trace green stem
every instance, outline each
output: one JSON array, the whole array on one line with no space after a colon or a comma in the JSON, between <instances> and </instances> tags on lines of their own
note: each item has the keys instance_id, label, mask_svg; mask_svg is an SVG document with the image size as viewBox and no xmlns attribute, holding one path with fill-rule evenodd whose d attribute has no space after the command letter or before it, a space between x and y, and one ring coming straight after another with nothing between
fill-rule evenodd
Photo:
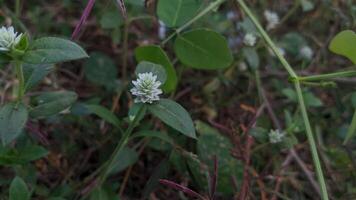
<instances>
[{"instance_id":1,"label":"green stem","mask_svg":"<svg viewBox=\"0 0 356 200\"><path fill-rule=\"evenodd\" d=\"M175 36L179 34L188 27L196 21L200 19L200 18L204 16L208 13L213 10L221 4L225 2L227 0L216 0L215 2L209 3L211 4L199 13L193 18L183 25L177 29L176 30L175 32L168 36L165 40L161 42L161 46L163 46L170 40Z\"/></svg>"},{"instance_id":2,"label":"green stem","mask_svg":"<svg viewBox=\"0 0 356 200\"><path fill-rule=\"evenodd\" d=\"M18 93L17 100L19 103L22 99L24 95L25 92L24 83L25 85L24 80L25 82L24 78L22 62L20 61L15 61L16 75L19 82Z\"/></svg>"},{"instance_id":3,"label":"green stem","mask_svg":"<svg viewBox=\"0 0 356 200\"><path fill-rule=\"evenodd\" d=\"M308 140L312 155L312 156L316 170L317 175L321 190L322 198L324 200L329 200L328 195L324 177L317 150L316 144L311 127L309 119L304 101L302 90L299 82L294 83L297 94L300 107L304 123L306 130Z\"/></svg>"},{"instance_id":4,"label":"green stem","mask_svg":"<svg viewBox=\"0 0 356 200\"><path fill-rule=\"evenodd\" d=\"M133 130L135 128L139 121L142 117L140 117L144 111L145 107L145 105L142 105L139 109L139 110L134 119L130 124L129 126L120 140L120 141L116 147L108 162L103 164L105 165L104 170L100 176L99 179L99 186L103 184L107 178L107 177L112 169L114 164L125 145L126 145Z\"/></svg>"},{"instance_id":5,"label":"green stem","mask_svg":"<svg viewBox=\"0 0 356 200\"><path fill-rule=\"evenodd\" d=\"M18 18L20 15L20 8L21 4L20 6L20 0L16 0L15 3L15 16Z\"/></svg>"},{"instance_id":6,"label":"green stem","mask_svg":"<svg viewBox=\"0 0 356 200\"><path fill-rule=\"evenodd\" d=\"M328 80L338 78L349 77L356 76L356 71L354 70L350 70L352 71L347 71L331 73L329 74L315 75L304 77L298 77L298 80L303 82L306 81L315 81Z\"/></svg>"},{"instance_id":7,"label":"green stem","mask_svg":"<svg viewBox=\"0 0 356 200\"><path fill-rule=\"evenodd\" d=\"M270 48L271 48L278 58L285 69L289 74L294 81L295 88L298 96L298 100L299 104L301 110L304 123L305 126L309 144L311 149L312 155L313 160L321 190L322 198L324 200L329 200L326 185L323 174L318 154L316 145L311 127L306 108L300 84L300 80L299 80L297 75L289 64L286 60L280 53L277 47L264 30L258 21L246 5L243 0L237 0L237 1L244 11L248 15L255 25L260 33L267 43Z\"/></svg>"},{"instance_id":8,"label":"green stem","mask_svg":"<svg viewBox=\"0 0 356 200\"><path fill-rule=\"evenodd\" d=\"M292 68L280 52L279 50L262 27L258 21L247 6L246 5L243 0L237 0L237 1L242 8L246 13L255 25L258 30L267 43L269 47L270 47L282 64L283 66L292 78L296 78L297 76L293 69Z\"/></svg>"}]
</instances>

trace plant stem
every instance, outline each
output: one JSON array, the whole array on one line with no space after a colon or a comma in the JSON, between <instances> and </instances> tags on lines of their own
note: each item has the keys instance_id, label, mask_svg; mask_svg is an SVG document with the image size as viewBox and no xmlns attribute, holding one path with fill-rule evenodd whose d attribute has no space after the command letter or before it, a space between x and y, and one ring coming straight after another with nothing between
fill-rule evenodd
<instances>
[{"instance_id":1,"label":"plant stem","mask_svg":"<svg viewBox=\"0 0 356 200\"><path fill-rule=\"evenodd\" d=\"M20 6L20 0L16 0L15 3L15 16L18 18L20 15L20 8L21 4Z\"/></svg>"},{"instance_id":2,"label":"plant stem","mask_svg":"<svg viewBox=\"0 0 356 200\"><path fill-rule=\"evenodd\" d=\"M237 1L244 11L248 15L255 25L260 33L267 43L270 48L271 48L278 58L285 69L289 74L294 81L295 88L298 96L298 100L300 108L302 113L303 121L305 126L309 144L312 152L312 156L317 175L321 190L322 198L324 200L329 200L326 185L323 174L318 154L316 145L311 127L303 97L299 79L297 75L289 64L286 60L280 53L277 47L264 30L258 21L246 5L243 0L237 0Z\"/></svg>"},{"instance_id":3,"label":"plant stem","mask_svg":"<svg viewBox=\"0 0 356 200\"><path fill-rule=\"evenodd\" d=\"M170 40L175 36L179 34L185 29L195 22L196 21L200 19L200 18L204 16L208 13L213 10L221 4L225 2L227 0L216 0L216 1L211 3L203 10L199 13L193 18L183 25L177 29L176 30L175 32L168 36L165 40L161 42L161 46L163 46Z\"/></svg>"},{"instance_id":4,"label":"plant stem","mask_svg":"<svg viewBox=\"0 0 356 200\"><path fill-rule=\"evenodd\" d=\"M323 174L321 165L317 150L316 144L311 127L309 119L304 101L302 90L299 82L298 81L294 83L298 98L298 100L300 107L304 123L306 130L308 140L312 155L312 156L316 170L317 175L320 186L322 196L323 200L329 200L328 195L324 177Z\"/></svg>"},{"instance_id":5,"label":"plant stem","mask_svg":"<svg viewBox=\"0 0 356 200\"><path fill-rule=\"evenodd\" d=\"M22 99L24 95L25 90L24 81L25 81L24 78L22 62L20 61L15 61L16 75L19 82L18 93L17 100L19 103Z\"/></svg>"},{"instance_id":6,"label":"plant stem","mask_svg":"<svg viewBox=\"0 0 356 200\"><path fill-rule=\"evenodd\" d=\"M328 80L336 78L349 77L356 76L356 71L354 70L349 71L338 72L327 74L315 75L304 77L298 77L298 80L303 82L306 81L313 81Z\"/></svg>"},{"instance_id":7,"label":"plant stem","mask_svg":"<svg viewBox=\"0 0 356 200\"><path fill-rule=\"evenodd\" d=\"M282 64L283 66L292 78L296 78L297 76L293 69L292 68L280 52L279 50L262 27L258 21L247 6L246 5L243 0L237 0L237 1L255 25L258 30L267 43L269 47L270 47Z\"/></svg>"},{"instance_id":8,"label":"plant stem","mask_svg":"<svg viewBox=\"0 0 356 200\"><path fill-rule=\"evenodd\" d=\"M103 184L111 170L112 170L113 166L117 160L118 157L125 145L126 145L133 130L136 126L139 121L142 117L140 117L142 114L145 108L145 105L142 105L136 115L134 119L126 130L120 141L116 147L108 162L103 164L107 167L104 167L104 171L102 173L99 178L99 186Z\"/></svg>"}]
</instances>

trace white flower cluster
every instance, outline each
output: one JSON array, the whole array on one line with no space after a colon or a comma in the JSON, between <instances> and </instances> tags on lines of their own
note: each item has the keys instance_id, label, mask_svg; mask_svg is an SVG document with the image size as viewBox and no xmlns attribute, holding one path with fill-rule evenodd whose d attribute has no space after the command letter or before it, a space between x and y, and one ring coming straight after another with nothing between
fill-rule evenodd
<instances>
[{"instance_id":1,"label":"white flower cluster","mask_svg":"<svg viewBox=\"0 0 356 200\"><path fill-rule=\"evenodd\" d=\"M134 86L130 91L131 91L132 95L136 96L135 101L135 103L152 103L159 100L159 95L162 94L162 90L158 88L161 86L161 82L157 80L157 76L152 73L153 72L148 72L146 73L142 73L138 74L138 78L136 81L132 81L132 82Z\"/></svg>"},{"instance_id":2,"label":"white flower cluster","mask_svg":"<svg viewBox=\"0 0 356 200\"><path fill-rule=\"evenodd\" d=\"M310 60L312 59L314 53L312 49L308 46L303 46L300 50L300 56L305 59Z\"/></svg>"},{"instance_id":3,"label":"white flower cluster","mask_svg":"<svg viewBox=\"0 0 356 200\"><path fill-rule=\"evenodd\" d=\"M269 139L270 143L274 143L272 144L278 143L282 141L285 135L285 133L280 131L281 130L271 130L269 134Z\"/></svg>"},{"instance_id":4,"label":"white flower cluster","mask_svg":"<svg viewBox=\"0 0 356 200\"><path fill-rule=\"evenodd\" d=\"M250 46L254 46L256 42L257 39L255 35L251 33L247 33L244 37L243 41L245 45Z\"/></svg>"},{"instance_id":5,"label":"white flower cluster","mask_svg":"<svg viewBox=\"0 0 356 200\"><path fill-rule=\"evenodd\" d=\"M17 33L12 26L11 26L7 28L3 26L0 30L0 51L9 51L20 42L22 35L22 33L20 34Z\"/></svg>"},{"instance_id":6,"label":"white flower cluster","mask_svg":"<svg viewBox=\"0 0 356 200\"><path fill-rule=\"evenodd\" d=\"M280 20L278 14L275 12L271 12L273 11L266 10L265 12L264 10L264 14L266 21L267 19L267 30L273 29L279 24Z\"/></svg>"}]
</instances>

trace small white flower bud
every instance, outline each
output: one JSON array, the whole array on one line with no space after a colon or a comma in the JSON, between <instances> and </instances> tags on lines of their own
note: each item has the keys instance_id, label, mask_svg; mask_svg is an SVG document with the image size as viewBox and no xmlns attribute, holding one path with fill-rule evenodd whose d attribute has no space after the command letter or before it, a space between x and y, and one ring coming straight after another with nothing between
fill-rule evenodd
<instances>
[{"instance_id":1,"label":"small white flower bud","mask_svg":"<svg viewBox=\"0 0 356 200\"><path fill-rule=\"evenodd\" d=\"M266 10L265 12L264 10L264 14L266 21L267 19L267 30L273 29L279 24L280 20L278 14L275 12L271 12L273 11Z\"/></svg>"},{"instance_id":2,"label":"small white flower bud","mask_svg":"<svg viewBox=\"0 0 356 200\"><path fill-rule=\"evenodd\" d=\"M152 73L153 72L149 72L147 73L142 73L138 74L138 78L136 81L132 81L134 87L129 91L133 94L132 95L136 96L135 101L135 103L152 103L159 100L159 95L162 94L162 90L158 88L161 86L161 82L157 80L157 76Z\"/></svg>"},{"instance_id":3,"label":"small white flower bud","mask_svg":"<svg viewBox=\"0 0 356 200\"><path fill-rule=\"evenodd\" d=\"M13 30L15 29L11 26L7 28L3 26L0 30L0 52L3 51L9 51L20 42L22 35L22 33L18 35L18 33Z\"/></svg>"},{"instance_id":4,"label":"small white flower bud","mask_svg":"<svg viewBox=\"0 0 356 200\"><path fill-rule=\"evenodd\" d=\"M251 33L247 33L244 37L244 40L243 41L245 45L250 46L254 46L256 42L257 39L255 35Z\"/></svg>"},{"instance_id":5,"label":"small white flower bud","mask_svg":"<svg viewBox=\"0 0 356 200\"><path fill-rule=\"evenodd\" d=\"M282 141L285 135L285 133L280 131L281 130L271 130L269 134L269 139L270 143L274 143L272 144L278 143Z\"/></svg>"}]
</instances>

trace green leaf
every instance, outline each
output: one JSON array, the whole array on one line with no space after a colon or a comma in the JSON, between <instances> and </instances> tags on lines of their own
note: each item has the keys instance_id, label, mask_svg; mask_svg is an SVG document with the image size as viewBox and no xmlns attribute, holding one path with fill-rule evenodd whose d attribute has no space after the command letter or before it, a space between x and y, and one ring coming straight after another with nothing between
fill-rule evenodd
<instances>
[{"instance_id":1,"label":"green leaf","mask_svg":"<svg viewBox=\"0 0 356 200\"><path fill-rule=\"evenodd\" d=\"M132 149L128 148L129 147L124 147L117 157L115 163L110 171L110 174L114 174L119 172L134 164L138 161L138 153Z\"/></svg>"},{"instance_id":2,"label":"green leaf","mask_svg":"<svg viewBox=\"0 0 356 200\"><path fill-rule=\"evenodd\" d=\"M249 65L252 69L256 69L258 68L260 63L258 54L257 53L255 49L250 47L247 47L243 48L243 53Z\"/></svg>"},{"instance_id":3,"label":"green leaf","mask_svg":"<svg viewBox=\"0 0 356 200\"><path fill-rule=\"evenodd\" d=\"M17 149L9 148L5 148L1 149L0 154L0 165L10 166L13 165L22 165L27 164L31 161L37 160L47 155L48 151L44 148L40 146L36 145L31 145L29 146L24 147Z\"/></svg>"},{"instance_id":4,"label":"green leaf","mask_svg":"<svg viewBox=\"0 0 356 200\"><path fill-rule=\"evenodd\" d=\"M157 76L157 80L161 82L163 84L165 83L167 79L166 70L160 65L145 61L143 61L139 63L136 68L135 73L138 77L138 74L143 73L151 72L155 75Z\"/></svg>"},{"instance_id":5,"label":"green leaf","mask_svg":"<svg viewBox=\"0 0 356 200\"><path fill-rule=\"evenodd\" d=\"M25 182L19 177L15 177L11 183L10 187L9 196L9 200L29 200L30 198L30 193Z\"/></svg>"},{"instance_id":6,"label":"green leaf","mask_svg":"<svg viewBox=\"0 0 356 200\"><path fill-rule=\"evenodd\" d=\"M24 127L28 118L28 113L27 109L25 105L21 103L17 104L15 103L9 103L0 108L0 135L2 143L4 146L8 144L18 137L21 134Z\"/></svg>"},{"instance_id":7,"label":"green leaf","mask_svg":"<svg viewBox=\"0 0 356 200\"><path fill-rule=\"evenodd\" d=\"M307 45L307 43L304 37L298 33L296 32L291 32L284 35L281 41L280 46L281 47L286 50L286 51L292 55L296 56L299 55L300 51L300 50L302 47Z\"/></svg>"},{"instance_id":8,"label":"green leaf","mask_svg":"<svg viewBox=\"0 0 356 200\"><path fill-rule=\"evenodd\" d=\"M355 109L354 115L353 115L351 123L348 129L347 134L343 143L345 146L349 140L353 137L354 137L354 136L356 132L356 111Z\"/></svg>"},{"instance_id":9,"label":"green leaf","mask_svg":"<svg viewBox=\"0 0 356 200\"><path fill-rule=\"evenodd\" d=\"M110 123L115 126L120 128L120 123L119 119L115 116L115 114L111 112L111 111L104 107L99 105L86 105L86 108L93 113L107 122Z\"/></svg>"},{"instance_id":10,"label":"green leaf","mask_svg":"<svg viewBox=\"0 0 356 200\"><path fill-rule=\"evenodd\" d=\"M160 20L162 20L166 26L170 27L174 27L181 26L192 18L194 17L194 16L197 12L202 4L202 0L159 0L157 7L157 14Z\"/></svg>"},{"instance_id":11,"label":"green leaf","mask_svg":"<svg viewBox=\"0 0 356 200\"><path fill-rule=\"evenodd\" d=\"M25 90L27 91L31 89L35 86L44 78L54 69L54 66L52 65L38 65L28 64L24 64L23 67L25 82Z\"/></svg>"},{"instance_id":12,"label":"green leaf","mask_svg":"<svg viewBox=\"0 0 356 200\"><path fill-rule=\"evenodd\" d=\"M58 91L54 92L46 92L35 98L36 105L30 112L31 117L38 118L46 117L57 114L62 111L63 111L71 106L77 99L77 95L75 92L69 91Z\"/></svg>"},{"instance_id":13,"label":"green leaf","mask_svg":"<svg viewBox=\"0 0 356 200\"><path fill-rule=\"evenodd\" d=\"M256 27L250 18L244 18L243 21L238 23L239 26L243 29L245 33L250 33L256 35L260 35L260 34L256 28Z\"/></svg>"},{"instance_id":14,"label":"green leaf","mask_svg":"<svg viewBox=\"0 0 356 200\"><path fill-rule=\"evenodd\" d=\"M216 32L210 30L204 29L198 29L196 30L190 31L178 36L175 42L174 48L178 58L184 64L190 67L198 69L208 69L212 70L225 68L230 66L233 60L232 54L229 48L226 40L223 36Z\"/></svg>"},{"instance_id":15,"label":"green leaf","mask_svg":"<svg viewBox=\"0 0 356 200\"><path fill-rule=\"evenodd\" d=\"M73 42L65 39L52 37L46 37L35 40L29 49L25 54L23 58L24 62L32 64L47 64L54 63L63 62L80 59L88 57L87 53L83 50L80 46Z\"/></svg>"},{"instance_id":16,"label":"green leaf","mask_svg":"<svg viewBox=\"0 0 356 200\"><path fill-rule=\"evenodd\" d=\"M196 128L200 135L197 146L197 152L200 160L209 166L213 166L213 159L215 155L218 159L218 163L219 169L218 171L217 190L225 195L230 195L234 193L234 189L231 185L231 178L234 177L238 180L241 180L242 176L243 166L235 158L231 156L231 150L233 146L228 138L224 137L219 131L200 121L196 121Z\"/></svg>"},{"instance_id":17,"label":"green leaf","mask_svg":"<svg viewBox=\"0 0 356 200\"><path fill-rule=\"evenodd\" d=\"M143 46L136 48L135 52L136 60L139 62L144 61L148 61L157 64L161 65L165 68L167 76L167 79L165 83L162 87L163 90L167 93L172 91L176 88L178 80L176 72L169 58L166 53L165 53L161 47L154 45L151 45L147 46Z\"/></svg>"},{"instance_id":18,"label":"green leaf","mask_svg":"<svg viewBox=\"0 0 356 200\"><path fill-rule=\"evenodd\" d=\"M123 23L122 17L121 17L119 12L115 7L115 9L104 12L105 13L101 16L100 23L101 27L105 29L114 29L122 25Z\"/></svg>"},{"instance_id":19,"label":"green leaf","mask_svg":"<svg viewBox=\"0 0 356 200\"><path fill-rule=\"evenodd\" d=\"M323 105L322 101L316 96L311 92L306 92L302 95L304 96L304 100L306 105L312 107L319 107Z\"/></svg>"},{"instance_id":20,"label":"green leaf","mask_svg":"<svg viewBox=\"0 0 356 200\"><path fill-rule=\"evenodd\" d=\"M144 105L143 103L134 103L130 108L128 114L129 120L132 121L137 117L138 117L138 121L141 121L144 117L146 113L147 109ZM139 114L138 112L139 112L142 106L144 106L142 111L141 112L140 116L135 116Z\"/></svg>"},{"instance_id":21,"label":"green leaf","mask_svg":"<svg viewBox=\"0 0 356 200\"><path fill-rule=\"evenodd\" d=\"M118 71L116 66L112 59L106 55L102 53L96 52L90 54L90 58L86 60L85 64L84 65L84 72L87 79L93 83L103 86L107 86L111 85L115 83Z\"/></svg>"},{"instance_id":22,"label":"green leaf","mask_svg":"<svg viewBox=\"0 0 356 200\"><path fill-rule=\"evenodd\" d=\"M158 102L148 106L149 111L165 123L185 135L192 138L196 139L196 135L194 125L192 120L189 114L182 106L175 102L171 100L167 99L162 99L158 101Z\"/></svg>"},{"instance_id":23,"label":"green leaf","mask_svg":"<svg viewBox=\"0 0 356 200\"><path fill-rule=\"evenodd\" d=\"M344 56L351 60L355 65L356 63L356 34L354 31L350 30L346 30L339 33L334 37L330 43L329 48L333 53Z\"/></svg>"},{"instance_id":24,"label":"green leaf","mask_svg":"<svg viewBox=\"0 0 356 200\"><path fill-rule=\"evenodd\" d=\"M141 131L132 136L132 138L142 137L157 138L172 145L174 145L174 142L172 138L167 135L167 134L162 132L154 131L144 130L146 131Z\"/></svg>"},{"instance_id":25,"label":"green leaf","mask_svg":"<svg viewBox=\"0 0 356 200\"><path fill-rule=\"evenodd\" d=\"M311 107L319 107L323 105L323 102L316 96L311 92L307 91L303 91L303 96L306 106ZM296 92L292 89L290 88L286 88L282 90L282 92L283 94L288 97L288 99L294 102L296 102L298 101Z\"/></svg>"},{"instance_id":26,"label":"green leaf","mask_svg":"<svg viewBox=\"0 0 356 200\"><path fill-rule=\"evenodd\" d=\"M24 35L23 35L18 43L15 47L16 50L21 51L23 52L27 50L29 46L29 39L27 34L26 34Z\"/></svg>"}]
</instances>

